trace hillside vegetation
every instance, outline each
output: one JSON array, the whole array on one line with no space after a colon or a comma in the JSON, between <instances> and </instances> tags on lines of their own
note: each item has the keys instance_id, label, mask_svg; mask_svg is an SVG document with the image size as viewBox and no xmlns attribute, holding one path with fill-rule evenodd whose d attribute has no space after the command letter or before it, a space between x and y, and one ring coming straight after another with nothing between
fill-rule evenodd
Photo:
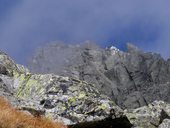
<instances>
[{"instance_id":1,"label":"hillside vegetation","mask_svg":"<svg viewBox=\"0 0 170 128\"><path fill-rule=\"evenodd\" d=\"M2 97L0 97L0 111L1 109L0 118L0 128L65 128L67 127L61 124L62 123L57 123L53 122L50 120L46 118L42 117L34 117L25 113L19 111L14 108Z\"/></svg>"}]
</instances>

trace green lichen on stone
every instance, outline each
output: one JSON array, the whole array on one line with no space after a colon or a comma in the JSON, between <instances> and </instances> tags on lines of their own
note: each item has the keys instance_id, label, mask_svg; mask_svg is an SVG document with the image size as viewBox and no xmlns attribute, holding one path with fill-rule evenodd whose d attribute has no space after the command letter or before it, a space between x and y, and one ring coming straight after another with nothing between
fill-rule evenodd
<instances>
[{"instance_id":1,"label":"green lichen on stone","mask_svg":"<svg viewBox=\"0 0 170 128\"><path fill-rule=\"evenodd\" d=\"M72 103L76 102L76 97L69 97L68 102L68 103L72 104Z\"/></svg>"},{"instance_id":2,"label":"green lichen on stone","mask_svg":"<svg viewBox=\"0 0 170 128\"><path fill-rule=\"evenodd\" d=\"M104 110L108 107L107 106L106 104L101 104L101 105L97 107L100 109Z\"/></svg>"},{"instance_id":3,"label":"green lichen on stone","mask_svg":"<svg viewBox=\"0 0 170 128\"><path fill-rule=\"evenodd\" d=\"M78 96L79 99L82 99L86 97L86 96L85 92L80 92L80 94Z\"/></svg>"},{"instance_id":4,"label":"green lichen on stone","mask_svg":"<svg viewBox=\"0 0 170 128\"><path fill-rule=\"evenodd\" d=\"M38 94L41 94L43 91L41 84L38 82L39 81L30 77L34 76L31 74L26 74L28 75L22 74L20 74L16 73L15 76L18 80L19 81L18 83L18 87L16 92L16 96L20 98L26 98L31 97Z\"/></svg>"}]
</instances>

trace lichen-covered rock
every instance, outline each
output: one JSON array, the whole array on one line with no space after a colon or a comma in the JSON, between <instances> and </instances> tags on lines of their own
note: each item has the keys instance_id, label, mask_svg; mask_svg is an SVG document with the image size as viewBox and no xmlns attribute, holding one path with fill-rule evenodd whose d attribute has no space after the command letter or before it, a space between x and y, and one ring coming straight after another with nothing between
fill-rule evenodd
<instances>
[{"instance_id":1,"label":"lichen-covered rock","mask_svg":"<svg viewBox=\"0 0 170 128\"><path fill-rule=\"evenodd\" d=\"M12 105L14 106L18 106L19 105L19 101L18 98L17 98L13 95L14 93L14 91L12 87L12 79L10 77L3 75L0 74L0 96L3 97L4 97L9 100Z\"/></svg>"},{"instance_id":2,"label":"lichen-covered rock","mask_svg":"<svg viewBox=\"0 0 170 128\"><path fill-rule=\"evenodd\" d=\"M13 60L5 54L1 52L0 57L0 63L4 69L0 73L1 82L0 91L1 96L6 96L11 102L11 96L15 99L16 103L12 102L13 105L17 107L17 109L30 112L32 114L43 114L49 118L60 120L64 121L65 123L72 124L80 122L91 121L99 121L109 117L113 119L123 116L123 111L109 98L105 95L100 94L98 90L96 89L95 85L89 84L84 81L68 77L65 77L52 74L44 74L46 75L38 74L34 74L30 73L28 69L21 65L15 64ZM5 74L3 71L7 71L9 74Z\"/></svg>"},{"instance_id":3,"label":"lichen-covered rock","mask_svg":"<svg viewBox=\"0 0 170 128\"><path fill-rule=\"evenodd\" d=\"M4 69L0 71L0 95L5 97L19 110L24 111L35 116L45 116L52 119L61 121L68 125L77 127L81 126L85 124L91 128L95 128L94 125L99 127L104 126L114 126L118 127L117 125L130 127L133 125L134 128L169 128L170 112L170 104L163 101L155 101L150 104L149 105L134 109L129 109L123 110L119 107L107 96L98 91L96 85L88 83L84 81L70 77L66 77L52 74L36 74L30 73L28 69L23 66L15 64L9 57L5 54L0 53L0 61ZM138 98L141 103L145 99L140 99L140 95L138 91L134 91L136 92L131 93L131 101L136 103L133 97L138 95ZM2 72L6 70L8 72L7 74L4 72ZM121 121L124 125L119 125ZM127 101L126 105L130 105ZM169 90L163 90L167 92ZM167 86L168 84L164 85Z\"/></svg>"},{"instance_id":4,"label":"lichen-covered rock","mask_svg":"<svg viewBox=\"0 0 170 128\"><path fill-rule=\"evenodd\" d=\"M170 119L165 119L159 126L158 128L170 128Z\"/></svg>"},{"instance_id":5,"label":"lichen-covered rock","mask_svg":"<svg viewBox=\"0 0 170 128\"><path fill-rule=\"evenodd\" d=\"M30 70L37 73L54 73L60 75L71 76L88 82L89 83L95 84L99 91L107 95L116 103L123 108L137 108L148 104L156 100L163 100L170 103L169 89L170 91L170 62L163 59L159 54L153 53L146 53L140 50L136 47L131 44L127 44L127 51L121 51L114 47L109 47L105 49L99 47L91 42L87 41L79 45L75 45L59 44L57 43L40 48L36 52L30 61L29 66Z\"/></svg>"},{"instance_id":6,"label":"lichen-covered rock","mask_svg":"<svg viewBox=\"0 0 170 128\"><path fill-rule=\"evenodd\" d=\"M21 106L19 107L29 106L33 107L35 109L45 109L46 111L45 115L50 117L54 119L61 119L61 117L63 117L70 120L70 122L74 123L88 121L101 120L107 118L110 114L110 112L113 108L115 111L115 118L122 116L123 114L122 110L112 101L106 96L99 93L95 86L79 80L67 77L64 77L51 74L42 75L34 74L30 74L32 73L28 74L18 74L14 76L14 81L16 89L15 94L18 98L28 101L36 101L31 103L29 102L22 104L25 106Z\"/></svg>"},{"instance_id":7,"label":"lichen-covered rock","mask_svg":"<svg viewBox=\"0 0 170 128\"><path fill-rule=\"evenodd\" d=\"M25 67L21 65L17 64L15 64L15 63L8 55L3 52L0 52L0 74L8 75L9 76L13 76L16 72L19 73L26 73L30 71Z\"/></svg>"},{"instance_id":8,"label":"lichen-covered rock","mask_svg":"<svg viewBox=\"0 0 170 128\"><path fill-rule=\"evenodd\" d=\"M125 114L133 125L135 126L133 127L139 128L137 127L146 128L157 128L162 122L166 122L163 120L168 119L170 119L170 105L162 101L154 101L154 102L148 105L149 106L145 106L135 109L128 110L124 110Z\"/></svg>"}]
</instances>

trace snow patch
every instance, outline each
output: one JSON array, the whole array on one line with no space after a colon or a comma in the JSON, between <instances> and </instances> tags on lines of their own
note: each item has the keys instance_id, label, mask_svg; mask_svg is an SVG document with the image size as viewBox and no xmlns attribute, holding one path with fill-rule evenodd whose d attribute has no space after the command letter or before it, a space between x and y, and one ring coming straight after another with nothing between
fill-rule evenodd
<instances>
[{"instance_id":1,"label":"snow patch","mask_svg":"<svg viewBox=\"0 0 170 128\"><path fill-rule=\"evenodd\" d=\"M111 47L106 47L106 50L110 50L113 55L114 55L120 51L119 49L114 46L109 46Z\"/></svg>"}]
</instances>

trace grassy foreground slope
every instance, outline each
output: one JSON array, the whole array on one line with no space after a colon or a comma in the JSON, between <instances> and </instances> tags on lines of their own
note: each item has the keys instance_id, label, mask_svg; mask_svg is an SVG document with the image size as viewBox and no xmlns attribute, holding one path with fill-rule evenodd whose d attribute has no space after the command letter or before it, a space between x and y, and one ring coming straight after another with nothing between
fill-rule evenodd
<instances>
[{"instance_id":1,"label":"grassy foreground slope","mask_svg":"<svg viewBox=\"0 0 170 128\"><path fill-rule=\"evenodd\" d=\"M62 123L57 123L53 122L50 120L46 118L42 117L34 117L25 113L19 111L12 107L4 98L0 97L0 128L65 128L67 127L61 124Z\"/></svg>"}]
</instances>

